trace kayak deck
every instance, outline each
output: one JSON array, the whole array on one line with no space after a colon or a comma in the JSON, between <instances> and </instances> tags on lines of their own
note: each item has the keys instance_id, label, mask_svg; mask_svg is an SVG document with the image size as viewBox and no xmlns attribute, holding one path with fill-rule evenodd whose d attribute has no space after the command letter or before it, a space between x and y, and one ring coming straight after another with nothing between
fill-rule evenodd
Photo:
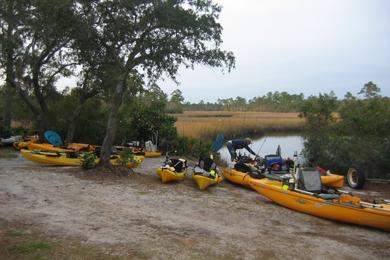
<instances>
[{"instance_id":1,"label":"kayak deck","mask_svg":"<svg viewBox=\"0 0 390 260\"><path fill-rule=\"evenodd\" d=\"M284 187L281 182L263 178L265 179L251 179L248 184L255 190L264 196L278 204L297 211L323 218L360 225L372 227L390 231L390 205L384 204L374 204L363 202L361 202L359 197L349 195L345 194L341 194L332 199L324 199L319 196L321 195L312 195L307 192L301 192L294 190L289 190Z\"/></svg>"}]
</instances>

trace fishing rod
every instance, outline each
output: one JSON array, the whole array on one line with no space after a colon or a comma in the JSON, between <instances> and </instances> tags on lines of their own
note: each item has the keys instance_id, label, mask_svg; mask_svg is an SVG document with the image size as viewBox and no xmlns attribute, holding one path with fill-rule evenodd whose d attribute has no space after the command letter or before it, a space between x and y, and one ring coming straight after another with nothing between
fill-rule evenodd
<instances>
[{"instance_id":1,"label":"fishing rod","mask_svg":"<svg viewBox=\"0 0 390 260\"><path fill-rule=\"evenodd\" d=\"M265 138L257 153L258 156L263 146L266 141L267 138Z\"/></svg>"}]
</instances>

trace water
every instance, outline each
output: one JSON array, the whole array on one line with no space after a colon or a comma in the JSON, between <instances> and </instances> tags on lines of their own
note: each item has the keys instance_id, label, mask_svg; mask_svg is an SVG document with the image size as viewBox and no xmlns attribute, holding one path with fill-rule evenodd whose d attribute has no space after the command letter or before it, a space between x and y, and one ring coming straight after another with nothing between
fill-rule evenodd
<instances>
[{"instance_id":1,"label":"water","mask_svg":"<svg viewBox=\"0 0 390 260\"><path fill-rule=\"evenodd\" d=\"M252 143L250 147L253 151L263 157L268 154L275 154L278 145L282 146L281 147L281 154L284 159L288 157L292 158L295 151L299 153L303 150L303 142L304 140L302 136L294 135L290 136L264 136L260 138L256 139L252 139ZM222 159L226 161L230 161L230 155L228 151L226 146L225 146L219 150ZM248 153L245 148L241 150L237 150L237 153L241 152L241 154L245 154L249 155L249 151ZM261 145L262 147L260 151Z\"/></svg>"}]
</instances>

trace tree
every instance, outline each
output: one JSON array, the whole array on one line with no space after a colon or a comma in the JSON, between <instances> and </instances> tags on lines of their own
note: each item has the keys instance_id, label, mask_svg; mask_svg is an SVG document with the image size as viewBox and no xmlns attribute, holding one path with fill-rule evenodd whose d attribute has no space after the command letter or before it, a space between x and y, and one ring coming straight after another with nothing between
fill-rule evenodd
<instances>
[{"instance_id":1,"label":"tree","mask_svg":"<svg viewBox=\"0 0 390 260\"><path fill-rule=\"evenodd\" d=\"M99 87L100 83L93 71L88 70L81 73L83 79L79 83L78 88L73 89L73 93L74 91L78 97L78 103L71 116L68 121L68 127L65 141L68 143L74 142L73 141L76 129L76 120L80 115L85 104L89 99L99 94L101 90Z\"/></svg>"},{"instance_id":2,"label":"tree","mask_svg":"<svg viewBox=\"0 0 390 260\"><path fill-rule=\"evenodd\" d=\"M319 131L320 129L324 129L332 123L336 121L332 113L337 110L337 98L332 91L330 94L319 94L319 97L314 96L310 96L303 104L301 108L300 117L306 118L307 124L311 130L315 131Z\"/></svg>"},{"instance_id":3,"label":"tree","mask_svg":"<svg viewBox=\"0 0 390 260\"><path fill-rule=\"evenodd\" d=\"M23 17L17 17L18 31L7 37L6 41L10 42L18 40L22 43L20 46L13 44L11 49L15 52L12 60L13 64L9 67L11 76L6 77L7 83L18 92L35 116L38 123L39 136L43 139L43 133L49 125L50 120L54 118L51 115L48 102L54 97L58 95L55 87L55 83L59 76L66 76L71 74L70 67L76 64L73 59L70 49L70 27L73 23L73 19L71 9L73 5L73 1L69 0L41 1L36 0L34 1L28 1L23 10ZM23 3L23 1L14 1L18 3Z\"/></svg>"},{"instance_id":4,"label":"tree","mask_svg":"<svg viewBox=\"0 0 390 260\"><path fill-rule=\"evenodd\" d=\"M182 94L182 91L178 89L175 89L171 94L170 100L167 107L167 112L172 113L181 113L183 112L182 105L184 98Z\"/></svg>"},{"instance_id":5,"label":"tree","mask_svg":"<svg viewBox=\"0 0 390 260\"><path fill-rule=\"evenodd\" d=\"M28 4L27 1L2 0L0 3L0 67L6 71L2 71L5 75L4 97L3 120L3 126L9 128L11 125L12 113L11 115L14 92L11 83L15 81L15 70L16 60L18 56L18 53L23 45L22 39L24 32L22 25L25 17Z\"/></svg>"},{"instance_id":6,"label":"tree","mask_svg":"<svg viewBox=\"0 0 390 260\"><path fill-rule=\"evenodd\" d=\"M156 79L165 73L174 79L180 65L191 67L196 63L217 67L226 67L230 70L234 65L234 56L229 52L220 50L222 27L216 20L221 10L220 6L210 1L173 0L163 1L130 1L126 0L106 1L77 1L76 10L83 23L91 25L88 29L87 33L92 42L88 44L92 59L87 60L90 66L98 67L104 77L105 89L110 89L110 112L107 124L107 128L101 151L101 164L108 167L111 147L115 139L118 122L118 112L123 100L123 95L127 89L128 76L135 71L143 71L152 79Z\"/></svg>"},{"instance_id":7,"label":"tree","mask_svg":"<svg viewBox=\"0 0 390 260\"><path fill-rule=\"evenodd\" d=\"M380 91L381 91L379 87L371 81L370 81L364 85L362 89L357 93L360 94L361 94L367 99L373 98L380 97Z\"/></svg>"}]
</instances>

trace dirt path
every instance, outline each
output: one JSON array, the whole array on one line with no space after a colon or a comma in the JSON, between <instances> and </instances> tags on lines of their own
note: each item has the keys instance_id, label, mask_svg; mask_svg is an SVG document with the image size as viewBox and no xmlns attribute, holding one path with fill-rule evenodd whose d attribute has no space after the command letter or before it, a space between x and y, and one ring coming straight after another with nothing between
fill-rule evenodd
<instances>
[{"instance_id":1,"label":"dirt path","mask_svg":"<svg viewBox=\"0 0 390 260\"><path fill-rule=\"evenodd\" d=\"M154 172L162 159L147 159L133 176L108 182L81 179L75 176L79 170L73 168L43 167L18 157L14 159L0 159L0 219L7 221L20 221L49 234L53 234L81 239L84 243L103 247L112 254L142 258L169 259L175 258L184 259L204 258L245 259L273 258L282 259L290 258L307 259L390 259L390 233L330 221L295 212L272 203L255 192L224 182L205 191L198 191L190 179L181 183L166 185L160 183ZM387 196L390 189L387 185Z\"/></svg>"}]
</instances>

